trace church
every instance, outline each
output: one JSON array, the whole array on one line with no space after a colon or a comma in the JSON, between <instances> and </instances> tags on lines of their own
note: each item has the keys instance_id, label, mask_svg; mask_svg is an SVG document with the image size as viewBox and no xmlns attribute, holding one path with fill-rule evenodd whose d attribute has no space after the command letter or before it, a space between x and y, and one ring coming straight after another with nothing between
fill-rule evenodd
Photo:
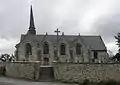
<instances>
[{"instance_id":1,"label":"church","mask_svg":"<svg viewBox=\"0 0 120 85\"><path fill-rule=\"evenodd\" d=\"M16 55L16 61L40 61L41 63L41 65L52 65L53 62L67 62L84 63L103 63L107 62L109 57L107 52L107 48L106 48L104 43L101 37L102 36L80 35L81 34L75 35L64 35L64 33L60 34L62 35L59 34L60 32L57 28L55 32L57 34L55 35L49 35L48 33L44 34L46 35L36 34L36 29L34 23L34 19L32 7L31 5L30 12L30 23L29 28L26 34L22 34L21 37L20 42L15 46L16 48L15 57Z\"/></svg>"}]
</instances>

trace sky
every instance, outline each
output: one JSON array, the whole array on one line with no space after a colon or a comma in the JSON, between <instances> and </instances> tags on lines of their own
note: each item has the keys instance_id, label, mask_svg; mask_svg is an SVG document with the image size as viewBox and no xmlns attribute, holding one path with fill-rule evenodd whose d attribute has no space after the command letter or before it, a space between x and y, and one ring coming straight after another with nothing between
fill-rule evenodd
<instances>
[{"instance_id":1,"label":"sky","mask_svg":"<svg viewBox=\"0 0 120 85\"><path fill-rule=\"evenodd\" d=\"M32 3L35 21L35 26L38 34L45 34L47 31L48 35L50 34L55 34L54 31L57 28L66 35L70 34L74 35L78 35L79 32L82 35L101 35L102 38L108 50L112 52L114 54L117 52L118 48L116 44L116 39L115 41L114 35L115 37L119 31L120 33L120 0L0 0L0 53L13 53L15 49L15 44L19 43L21 34L26 34L29 26L30 4L31 5Z\"/></svg>"}]
</instances>

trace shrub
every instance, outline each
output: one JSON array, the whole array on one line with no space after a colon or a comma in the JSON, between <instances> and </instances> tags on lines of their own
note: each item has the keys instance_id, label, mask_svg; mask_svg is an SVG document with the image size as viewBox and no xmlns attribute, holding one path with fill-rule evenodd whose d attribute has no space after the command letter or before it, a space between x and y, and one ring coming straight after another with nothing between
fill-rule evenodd
<instances>
[{"instance_id":1,"label":"shrub","mask_svg":"<svg viewBox=\"0 0 120 85\"><path fill-rule=\"evenodd\" d=\"M120 83L116 81L112 80L107 80L109 81L102 81L97 84L99 85L120 85Z\"/></svg>"},{"instance_id":2,"label":"shrub","mask_svg":"<svg viewBox=\"0 0 120 85\"><path fill-rule=\"evenodd\" d=\"M82 85L90 85L90 81L87 79L84 80Z\"/></svg>"},{"instance_id":3,"label":"shrub","mask_svg":"<svg viewBox=\"0 0 120 85\"><path fill-rule=\"evenodd\" d=\"M120 85L117 81L111 80L110 80L106 82L106 85Z\"/></svg>"}]
</instances>

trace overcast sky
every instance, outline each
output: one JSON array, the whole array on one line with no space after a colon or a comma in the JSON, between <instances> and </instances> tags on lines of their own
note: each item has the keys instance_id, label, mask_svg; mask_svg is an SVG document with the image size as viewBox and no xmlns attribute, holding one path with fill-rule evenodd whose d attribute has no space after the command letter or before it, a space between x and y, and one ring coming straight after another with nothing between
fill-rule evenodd
<instances>
[{"instance_id":1,"label":"overcast sky","mask_svg":"<svg viewBox=\"0 0 120 85\"><path fill-rule=\"evenodd\" d=\"M27 32L29 24L29 15L30 5L32 2L33 6L33 10L35 19L35 23L36 29L38 34L45 34L45 32L48 32L48 34L55 34L54 31L57 27L58 29L66 34L73 34L78 35L79 32L82 35L101 35L102 39L103 39L108 50L110 50L114 53L118 52L117 51L117 48L116 43L114 37L119 31L120 33L120 0L32 0L0 0L0 53L13 53L15 49L15 45L19 42L21 34L25 34Z\"/></svg>"}]
</instances>

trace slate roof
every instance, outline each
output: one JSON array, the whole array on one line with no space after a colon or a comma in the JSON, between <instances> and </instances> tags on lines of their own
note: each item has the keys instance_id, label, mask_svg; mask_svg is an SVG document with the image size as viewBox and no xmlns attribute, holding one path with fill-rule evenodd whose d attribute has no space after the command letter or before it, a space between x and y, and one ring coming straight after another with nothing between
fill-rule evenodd
<instances>
[{"instance_id":1,"label":"slate roof","mask_svg":"<svg viewBox=\"0 0 120 85\"><path fill-rule=\"evenodd\" d=\"M80 38L85 44L91 48L91 50L95 50L104 51L102 50L106 51L107 50L105 45L101 37L102 36L85 36L79 35L81 36L75 35L63 35L65 36L60 35L59 38L59 39L63 38L67 41L70 42L78 38L79 36ZM45 35L31 35L30 38L33 39L35 40L33 41L37 41L41 42L45 40L52 41L50 42L56 43L56 37L57 39L56 35L47 35L45 38ZM21 35L21 41L23 41L27 35Z\"/></svg>"}]
</instances>

